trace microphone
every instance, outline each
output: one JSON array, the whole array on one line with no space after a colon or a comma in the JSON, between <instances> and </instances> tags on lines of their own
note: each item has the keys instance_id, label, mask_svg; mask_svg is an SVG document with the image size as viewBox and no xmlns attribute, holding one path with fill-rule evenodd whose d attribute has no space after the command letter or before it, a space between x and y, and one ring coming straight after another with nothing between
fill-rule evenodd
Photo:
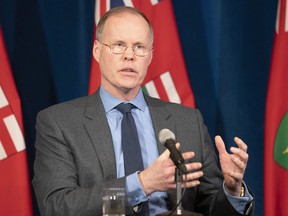
<instances>
[{"instance_id":1,"label":"microphone","mask_svg":"<svg viewBox=\"0 0 288 216\"><path fill-rule=\"evenodd\" d=\"M163 144L170 152L170 157L173 162L179 170L183 173L187 173L187 168L186 168L184 159L180 151L176 148L175 144L176 144L175 138L175 134L171 131L168 129L162 129L159 133L158 137L161 144Z\"/></svg>"},{"instance_id":2,"label":"microphone","mask_svg":"<svg viewBox=\"0 0 288 216\"><path fill-rule=\"evenodd\" d=\"M174 216L178 215L189 216L202 216L204 215L200 214L193 212L187 211L182 209L182 199L184 195L184 191L182 195L181 194L181 187L182 175L188 173L187 168L186 168L184 159L180 151L176 148L175 143L176 145L175 136L173 132L172 132L168 129L162 129L159 133L158 137L161 144L163 144L170 152L170 157L173 162L177 168L175 172L175 176L177 189L177 204L175 208L171 211L166 212L158 214L156 215L159 216Z\"/></svg>"}]
</instances>

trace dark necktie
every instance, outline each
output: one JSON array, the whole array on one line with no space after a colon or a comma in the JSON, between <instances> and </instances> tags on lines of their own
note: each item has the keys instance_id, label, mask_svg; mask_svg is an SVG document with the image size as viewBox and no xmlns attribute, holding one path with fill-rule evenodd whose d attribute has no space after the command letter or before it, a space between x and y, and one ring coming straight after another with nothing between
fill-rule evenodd
<instances>
[{"instance_id":1,"label":"dark necktie","mask_svg":"<svg viewBox=\"0 0 288 216\"><path fill-rule=\"evenodd\" d=\"M136 107L135 106L129 103L124 104L123 102L116 107L123 115L123 117L121 125L122 134L121 135L121 141L123 153L124 160L125 174L129 175L137 171L141 171L144 169L141 151L138 135L134 119L131 113L131 110Z\"/></svg>"},{"instance_id":2,"label":"dark necktie","mask_svg":"<svg viewBox=\"0 0 288 216\"><path fill-rule=\"evenodd\" d=\"M125 174L126 176L133 173L137 171L141 171L144 169L141 151L138 135L137 130L134 119L131 113L131 110L136 107L133 105L129 103L122 103L116 106L116 107L123 115L123 117L121 125L121 141L123 153L124 161ZM138 213L137 213L133 215L145 216L149 215L149 211L148 202L144 202L142 205L142 209L143 210Z\"/></svg>"}]
</instances>

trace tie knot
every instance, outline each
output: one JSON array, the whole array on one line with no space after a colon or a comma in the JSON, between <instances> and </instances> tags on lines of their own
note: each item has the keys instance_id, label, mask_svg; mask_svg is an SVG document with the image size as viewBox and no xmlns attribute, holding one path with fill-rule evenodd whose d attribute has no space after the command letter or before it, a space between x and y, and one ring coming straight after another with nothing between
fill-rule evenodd
<instances>
[{"instance_id":1,"label":"tie knot","mask_svg":"<svg viewBox=\"0 0 288 216\"><path fill-rule=\"evenodd\" d=\"M136 107L132 104L128 103L122 103L116 106L117 111L118 110L123 114L125 114L129 112L131 112L132 109Z\"/></svg>"}]
</instances>

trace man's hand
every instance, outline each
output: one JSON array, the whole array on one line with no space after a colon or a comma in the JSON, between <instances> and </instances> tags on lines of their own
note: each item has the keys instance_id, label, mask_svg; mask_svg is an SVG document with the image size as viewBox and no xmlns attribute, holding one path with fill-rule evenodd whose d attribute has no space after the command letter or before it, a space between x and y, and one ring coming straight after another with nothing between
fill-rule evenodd
<instances>
[{"instance_id":1,"label":"man's hand","mask_svg":"<svg viewBox=\"0 0 288 216\"><path fill-rule=\"evenodd\" d=\"M215 140L216 146L219 152L219 156L220 162L221 167L225 182L225 186L227 190L227 192L234 196L240 196L241 192L242 181L243 179L248 160L247 146L240 138L236 137L235 136L234 140L238 147L232 147L230 148L231 154L229 154L226 150L225 145L221 137L216 135Z\"/></svg>"},{"instance_id":2,"label":"man's hand","mask_svg":"<svg viewBox=\"0 0 288 216\"><path fill-rule=\"evenodd\" d=\"M139 173L139 178L142 185L144 191L146 195L148 195L156 191L167 191L171 189L176 189L175 174L175 169L176 167L173 162L170 158L170 154L169 150L165 150L148 168ZM202 167L202 164L198 162L190 163L186 164L187 171L195 171L192 173L187 174L187 179L186 188L193 187L200 184L198 179L203 176L203 172L198 170ZM184 160L190 159L195 156L195 152L187 152L182 154ZM181 145L177 142L176 146L178 149ZM183 185L184 187L184 182Z\"/></svg>"}]
</instances>

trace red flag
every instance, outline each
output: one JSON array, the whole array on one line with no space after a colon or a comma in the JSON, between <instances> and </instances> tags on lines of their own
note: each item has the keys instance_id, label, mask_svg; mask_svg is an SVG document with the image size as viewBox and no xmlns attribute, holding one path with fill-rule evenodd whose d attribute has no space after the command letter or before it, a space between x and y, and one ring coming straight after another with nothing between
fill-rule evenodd
<instances>
[{"instance_id":1,"label":"red flag","mask_svg":"<svg viewBox=\"0 0 288 216\"><path fill-rule=\"evenodd\" d=\"M15 85L5 49L1 28L0 29L0 176L0 215L19 216L29 216L33 215L28 170L24 139L22 131L23 131L23 126L20 102Z\"/></svg>"},{"instance_id":2,"label":"red flag","mask_svg":"<svg viewBox=\"0 0 288 216\"><path fill-rule=\"evenodd\" d=\"M278 4L278 8L276 28L275 38L272 58L270 74L266 105L265 124L265 153L264 158L265 162L264 177L264 208L266 216L282 216L287 215L288 191L288 92L287 88L288 74L288 63L287 59L288 55L288 19L287 0L279 0Z\"/></svg>"},{"instance_id":3,"label":"red flag","mask_svg":"<svg viewBox=\"0 0 288 216\"><path fill-rule=\"evenodd\" d=\"M148 18L153 23L154 31L153 59L148 71L146 78L143 83L143 91L151 96L168 101L179 103L188 106L193 107L195 106L193 93L190 86L186 68L177 29L171 0L164 0L160 1L154 0L128 1L127 0L122 2L125 6L132 6L143 11ZM92 63L90 80L89 93L93 93L100 85L100 71L97 62L92 58ZM96 2L95 12L96 24L101 16L108 10L109 10L111 5L118 5L120 1L111 1L101 0Z\"/></svg>"}]
</instances>

